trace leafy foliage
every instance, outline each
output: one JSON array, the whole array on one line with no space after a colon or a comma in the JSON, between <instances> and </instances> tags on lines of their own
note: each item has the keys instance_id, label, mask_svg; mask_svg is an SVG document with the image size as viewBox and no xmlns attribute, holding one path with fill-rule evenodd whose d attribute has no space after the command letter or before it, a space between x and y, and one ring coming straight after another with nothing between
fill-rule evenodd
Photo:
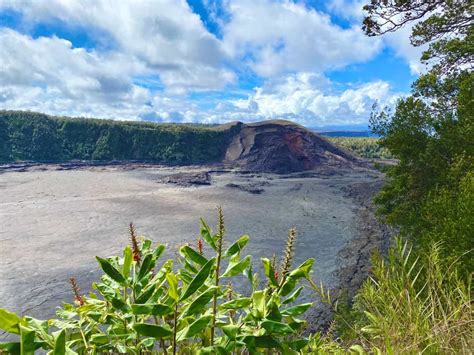
<instances>
[{"instance_id":1,"label":"leafy foliage","mask_svg":"<svg viewBox=\"0 0 474 355\"><path fill-rule=\"evenodd\" d=\"M357 314L356 321L352 326L359 342L366 349L377 349L383 353L469 353L473 344L474 324L471 293L471 274L466 283L456 272L458 261L448 261L442 257L444 246L435 242L425 254L414 254L406 242L397 239L386 260L376 255L373 260L372 277L366 281L356 297L354 308Z\"/></svg>"},{"instance_id":2,"label":"leafy foliage","mask_svg":"<svg viewBox=\"0 0 474 355\"><path fill-rule=\"evenodd\" d=\"M304 280L309 280L314 259L309 259L297 268L291 268L291 262L285 262L285 277L276 277L277 270L263 259L268 280L261 289L257 274L253 274L250 256L241 257L242 252L250 239L244 235L224 250L225 230L220 209L217 234L213 232L206 223L202 220L201 235L207 245L206 251L185 244L180 250L179 266L173 267L173 259L159 262L164 250L164 245L152 246L152 242L145 238L136 236L134 226L130 225L131 245L125 248L122 257L96 258L104 274L93 286L96 292L81 296L74 279L71 279L75 304L66 304L57 312L58 318L44 321L28 317L21 317L0 308L0 328L21 337L18 342L0 344L0 349L15 353L30 353L39 348L47 350L52 354L114 352L139 353L153 351L164 353L233 353L269 351L284 353L298 353L304 349L310 351L310 339L299 335L306 322L299 318L311 307L312 303L296 304L298 295L287 297ZM240 294L229 284L233 277L244 274L248 280L251 290L249 294ZM290 234L294 240L296 231L292 230Z\"/></svg>"},{"instance_id":3,"label":"leafy foliage","mask_svg":"<svg viewBox=\"0 0 474 355\"><path fill-rule=\"evenodd\" d=\"M387 109L375 110L371 118L371 129L381 137L380 144L389 150L400 163L387 169L387 181L376 201L380 207L379 211L388 222L398 227L402 236L411 238L416 249L429 249L431 242L440 241L453 244L452 248L446 249L443 256L450 259L461 257L464 262L459 265L463 272L471 274L473 265L466 253L472 248L472 225L469 221L472 210L472 174L474 167L474 75L472 71L474 46L472 14L474 5L472 1L459 0L439 1L375 1L365 7L368 14L365 23L365 31L372 36L396 30L408 22L419 20L412 32L412 41L415 45L430 44L429 48L423 55L423 60L431 60L433 67L413 84L412 95L398 101L394 113Z\"/></svg>"},{"instance_id":4,"label":"leafy foliage","mask_svg":"<svg viewBox=\"0 0 474 355\"><path fill-rule=\"evenodd\" d=\"M430 61L435 62L435 71L446 74L456 72L463 66L472 69L474 58L474 28L473 23L474 3L470 0L375 0L363 7L367 14L363 22L363 29L368 36L375 36L396 31L410 23L415 22L411 37L411 43L416 46L429 44L429 48L423 53L422 60L426 62Z\"/></svg>"},{"instance_id":5,"label":"leafy foliage","mask_svg":"<svg viewBox=\"0 0 474 355\"><path fill-rule=\"evenodd\" d=\"M17 111L0 111L0 161L23 161L27 160L38 161L95 160L143 160L170 163L192 163L217 161L223 158L227 141L232 134L232 130L216 130L211 127L194 125L160 124L141 122L124 122L105 120L59 117L54 117L38 113Z\"/></svg>"},{"instance_id":6,"label":"leafy foliage","mask_svg":"<svg viewBox=\"0 0 474 355\"><path fill-rule=\"evenodd\" d=\"M327 137L327 139L336 144L349 151L355 155L361 158L372 159L391 159L392 155L387 148L380 146L378 138L350 137Z\"/></svg>"}]
</instances>

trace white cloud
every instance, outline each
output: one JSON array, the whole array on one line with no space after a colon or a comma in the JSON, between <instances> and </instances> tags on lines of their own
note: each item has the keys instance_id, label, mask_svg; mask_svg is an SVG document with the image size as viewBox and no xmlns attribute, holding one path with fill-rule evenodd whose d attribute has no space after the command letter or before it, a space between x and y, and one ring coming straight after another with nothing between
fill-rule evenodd
<instances>
[{"instance_id":1,"label":"white cloud","mask_svg":"<svg viewBox=\"0 0 474 355\"><path fill-rule=\"evenodd\" d=\"M270 77L289 72L306 71L312 71L321 72L325 70L342 67L350 63L367 61L375 56L381 49L380 40L367 38L357 26L347 29L343 29L332 23L328 15L309 8L300 3L285 1L272 2L268 0L255 1L249 0L237 0L229 3L230 21L223 26L224 45L230 56L248 60L250 64L256 73L265 77Z\"/></svg>"},{"instance_id":2,"label":"white cloud","mask_svg":"<svg viewBox=\"0 0 474 355\"><path fill-rule=\"evenodd\" d=\"M262 87L256 88L253 94L249 96L247 100L238 100L233 103L237 108L258 120L262 117L273 118L283 118L294 119L303 124L311 126L321 126L331 124L338 124L361 123L367 122L373 104L376 100L382 105L393 105L400 94L394 93L387 82L381 81L370 82L341 92L335 91L331 82L320 75L312 73L300 73L270 82Z\"/></svg>"},{"instance_id":3,"label":"white cloud","mask_svg":"<svg viewBox=\"0 0 474 355\"><path fill-rule=\"evenodd\" d=\"M194 14L184 0L133 1L95 0L49 0L47 1L23 1L2 3L4 7L11 7L22 13L26 22L36 23L59 20L67 26L94 34L96 38L102 38L105 32L105 39L113 42L107 44L132 60L138 59L151 72L158 72L165 87L173 91L221 89L227 84L235 80L233 73L221 67L225 55L217 38L206 30L198 15Z\"/></svg>"}]
</instances>

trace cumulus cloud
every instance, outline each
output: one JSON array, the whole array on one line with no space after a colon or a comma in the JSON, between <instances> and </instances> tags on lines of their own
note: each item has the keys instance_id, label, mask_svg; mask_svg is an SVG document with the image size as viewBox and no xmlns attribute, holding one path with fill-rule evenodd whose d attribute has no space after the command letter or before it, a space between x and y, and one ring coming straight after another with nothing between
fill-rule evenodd
<instances>
[{"instance_id":1,"label":"cumulus cloud","mask_svg":"<svg viewBox=\"0 0 474 355\"><path fill-rule=\"evenodd\" d=\"M351 63L367 61L375 56L381 49L380 40L367 38L357 26L348 29L344 29L332 23L328 15L307 7L303 4L286 1L273 2L268 0L255 1L249 0L237 0L229 3L230 21L223 26L223 40L226 51L230 56L242 58L248 61L256 73L265 77L270 77L287 72L306 71L322 71L341 67Z\"/></svg>"},{"instance_id":2,"label":"cumulus cloud","mask_svg":"<svg viewBox=\"0 0 474 355\"><path fill-rule=\"evenodd\" d=\"M274 81L268 82L265 86L256 88L253 94L245 100L238 100L234 102L235 106L256 120L262 117L295 119L303 124L311 126L321 126L332 124L363 123L367 121L373 103L377 101L382 105L393 105L401 94L393 92L387 82L381 81L370 82L356 87L337 92L330 81L319 74L311 73L299 73Z\"/></svg>"},{"instance_id":3,"label":"cumulus cloud","mask_svg":"<svg viewBox=\"0 0 474 355\"><path fill-rule=\"evenodd\" d=\"M147 69L159 73L165 87L173 91L221 89L228 83L235 80L232 72L223 68L222 61L226 58L219 40L205 29L198 15L193 13L186 1L166 0L152 1L74 0L69 1L57 0L33 1L4 2L3 6L21 12L26 22L33 23L60 21L66 26L75 27L79 30L85 30L100 38L103 33L107 34L106 39L113 41L107 45L133 60L140 60Z\"/></svg>"}]
</instances>

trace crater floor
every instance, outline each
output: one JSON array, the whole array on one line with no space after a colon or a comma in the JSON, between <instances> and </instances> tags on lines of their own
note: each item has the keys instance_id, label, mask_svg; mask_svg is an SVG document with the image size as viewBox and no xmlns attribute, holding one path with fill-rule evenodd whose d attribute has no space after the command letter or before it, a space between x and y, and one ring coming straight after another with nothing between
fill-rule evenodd
<instances>
[{"instance_id":1,"label":"crater floor","mask_svg":"<svg viewBox=\"0 0 474 355\"><path fill-rule=\"evenodd\" d=\"M157 182L174 173L206 171L206 168L167 168L152 166L144 166L127 169L116 167L103 167L62 170L49 166L25 171L7 171L0 174L0 307L43 319L54 316L55 307L72 300L68 279L73 275L77 278L83 293L87 292L91 283L100 275L94 256L109 256L119 253L128 241L127 226L130 221L134 221L139 233L155 241L169 244L168 256L172 256L183 243L195 243L199 234L199 216L214 226L216 206L221 205L224 210L228 242L243 234L248 234L251 238L247 251L253 255L254 266L258 264L261 256L281 255L289 227L297 226L296 264L311 256L316 258L314 277L329 287L338 287L337 272L351 261L339 255L361 229L361 220L355 216L360 208L355 199L348 197L344 190L351 184L378 183L382 177L377 172L362 169L332 176L300 175L245 174L236 172L211 172L211 186L185 187Z\"/></svg>"}]
</instances>

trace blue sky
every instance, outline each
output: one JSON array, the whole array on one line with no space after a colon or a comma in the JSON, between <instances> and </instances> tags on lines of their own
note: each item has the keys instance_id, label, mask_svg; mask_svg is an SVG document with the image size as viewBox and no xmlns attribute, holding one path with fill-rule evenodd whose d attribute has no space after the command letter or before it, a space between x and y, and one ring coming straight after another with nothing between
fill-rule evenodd
<instances>
[{"instance_id":1,"label":"blue sky","mask_svg":"<svg viewBox=\"0 0 474 355\"><path fill-rule=\"evenodd\" d=\"M366 125L374 100L383 105L393 105L397 99L409 92L411 83L423 69L419 62L420 50L409 46L409 29L381 38L367 38L360 29L363 0L302 1L278 0L181 0L114 1L110 0L26 1L3 0L0 4L0 109L34 110L50 114L135 120L216 123L237 120L248 122L274 118L290 119L311 127Z\"/></svg>"}]
</instances>

